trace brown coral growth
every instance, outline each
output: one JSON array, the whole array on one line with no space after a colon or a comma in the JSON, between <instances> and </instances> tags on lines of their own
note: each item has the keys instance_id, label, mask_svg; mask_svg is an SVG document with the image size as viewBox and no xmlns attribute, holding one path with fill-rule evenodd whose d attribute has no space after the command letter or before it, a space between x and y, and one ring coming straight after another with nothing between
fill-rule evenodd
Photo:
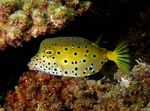
<instances>
[{"instance_id":1,"label":"brown coral growth","mask_svg":"<svg viewBox=\"0 0 150 111\"><path fill-rule=\"evenodd\" d=\"M150 97L150 66L145 63L139 62L132 70L131 74L127 76L122 76L122 73L119 71L116 73L114 78L119 82L114 83L109 80L90 80L87 78L78 78L60 77L47 74L41 72L31 71L24 73L20 78L19 83L16 87L15 91L9 91L6 101L5 109L9 111L51 111L64 111L68 110L77 111L129 111L136 111L149 109ZM125 86L126 82L120 80L120 78L123 78L129 82L129 85Z\"/></svg>"},{"instance_id":2,"label":"brown coral growth","mask_svg":"<svg viewBox=\"0 0 150 111\"><path fill-rule=\"evenodd\" d=\"M21 45L22 41L29 41L31 38L35 38L41 35L48 33L52 34L61 29L70 21L74 20L74 17L88 10L91 4L90 2L77 0L65 0L67 1L59 0L0 0L0 50L4 50L6 46L10 45L16 47L20 45Z\"/></svg>"}]
</instances>

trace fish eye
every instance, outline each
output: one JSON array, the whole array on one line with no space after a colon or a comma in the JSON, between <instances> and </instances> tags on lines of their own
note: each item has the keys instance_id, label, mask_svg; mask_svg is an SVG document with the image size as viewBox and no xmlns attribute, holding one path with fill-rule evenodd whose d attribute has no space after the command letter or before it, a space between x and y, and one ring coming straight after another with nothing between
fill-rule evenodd
<instances>
[{"instance_id":1,"label":"fish eye","mask_svg":"<svg viewBox=\"0 0 150 111\"><path fill-rule=\"evenodd\" d=\"M47 50L46 53L47 54L51 54L53 52L51 50Z\"/></svg>"},{"instance_id":2,"label":"fish eye","mask_svg":"<svg viewBox=\"0 0 150 111\"><path fill-rule=\"evenodd\" d=\"M45 55L48 57L54 54L54 50L48 49L49 50L45 50Z\"/></svg>"}]
</instances>

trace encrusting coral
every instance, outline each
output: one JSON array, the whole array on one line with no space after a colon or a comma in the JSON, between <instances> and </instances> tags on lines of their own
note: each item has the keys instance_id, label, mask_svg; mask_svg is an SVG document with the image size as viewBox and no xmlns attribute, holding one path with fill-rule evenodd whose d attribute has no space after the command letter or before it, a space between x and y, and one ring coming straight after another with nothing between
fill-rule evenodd
<instances>
[{"instance_id":1,"label":"encrusting coral","mask_svg":"<svg viewBox=\"0 0 150 111\"><path fill-rule=\"evenodd\" d=\"M6 46L10 45L16 47L20 45L21 45L22 41L28 41L32 38L35 38L41 35L48 33L52 34L61 29L65 26L68 21L70 21L74 20L74 17L81 14L89 9L91 2L82 0L0 0L0 50L4 50Z\"/></svg>"},{"instance_id":2,"label":"encrusting coral","mask_svg":"<svg viewBox=\"0 0 150 111\"><path fill-rule=\"evenodd\" d=\"M150 108L150 70L150 66L145 63L139 61L137 65L134 66L130 74L122 76L123 74L119 71L115 74L114 78L116 81L115 83L108 79L94 80L90 80L87 78L74 78L60 77L46 74L41 72L31 71L25 72L20 78L18 86L16 86L15 91L10 91L6 99L5 109L8 111L51 111L64 111L68 110L77 111L130 111L149 110Z\"/></svg>"}]
</instances>

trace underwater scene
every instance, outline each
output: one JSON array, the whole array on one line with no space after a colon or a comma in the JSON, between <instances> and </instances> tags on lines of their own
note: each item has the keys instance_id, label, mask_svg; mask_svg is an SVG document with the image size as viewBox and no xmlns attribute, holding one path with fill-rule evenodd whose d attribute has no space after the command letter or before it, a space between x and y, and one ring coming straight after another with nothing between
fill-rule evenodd
<instances>
[{"instance_id":1,"label":"underwater scene","mask_svg":"<svg viewBox=\"0 0 150 111\"><path fill-rule=\"evenodd\" d=\"M150 1L146 0L0 0L0 69L1 73L0 82L0 111L150 111Z\"/></svg>"}]
</instances>

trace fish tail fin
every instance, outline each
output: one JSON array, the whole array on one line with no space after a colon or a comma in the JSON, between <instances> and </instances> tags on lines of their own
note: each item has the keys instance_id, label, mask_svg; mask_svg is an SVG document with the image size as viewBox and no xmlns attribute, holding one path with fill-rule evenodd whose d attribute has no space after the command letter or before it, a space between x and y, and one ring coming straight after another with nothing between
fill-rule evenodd
<instances>
[{"instance_id":1,"label":"fish tail fin","mask_svg":"<svg viewBox=\"0 0 150 111\"><path fill-rule=\"evenodd\" d=\"M108 59L114 61L120 70L121 70L125 73L127 74L129 72L130 68L130 60L129 51L127 47L127 44L125 43L120 43L116 48L114 51L107 51L106 55Z\"/></svg>"}]
</instances>

